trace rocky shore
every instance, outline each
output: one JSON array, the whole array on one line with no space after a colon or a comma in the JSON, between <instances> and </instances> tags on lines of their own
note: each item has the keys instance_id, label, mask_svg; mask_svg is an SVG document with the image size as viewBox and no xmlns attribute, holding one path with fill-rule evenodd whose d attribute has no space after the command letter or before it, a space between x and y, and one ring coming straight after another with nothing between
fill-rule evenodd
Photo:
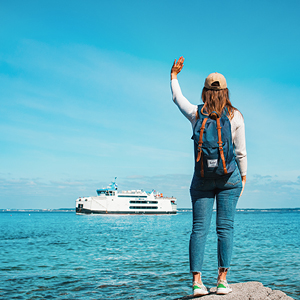
<instances>
[{"instance_id":1,"label":"rocky shore","mask_svg":"<svg viewBox=\"0 0 300 300\"><path fill-rule=\"evenodd\" d=\"M232 292L226 295L216 295L216 287L210 289L210 294L203 296L194 297L192 295L180 298L174 299L175 300L185 300L192 299L211 300L269 300L295 300L288 296L283 292L279 290L273 290L267 287L264 287L262 283L258 282L247 282L245 283L230 284L230 286L233 290Z\"/></svg>"}]
</instances>

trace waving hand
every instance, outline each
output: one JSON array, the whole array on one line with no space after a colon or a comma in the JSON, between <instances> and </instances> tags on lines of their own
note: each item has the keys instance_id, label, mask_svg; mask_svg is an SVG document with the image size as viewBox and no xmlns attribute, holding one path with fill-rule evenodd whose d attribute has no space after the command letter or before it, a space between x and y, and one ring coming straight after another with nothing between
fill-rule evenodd
<instances>
[{"instance_id":1,"label":"waving hand","mask_svg":"<svg viewBox=\"0 0 300 300\"><path fill-rule=\"evenodd\" d=\"M184 58L182 56L178 59L177 63L175 58L173 65L171 69L171 80L173 79L177 79L177 74L182 70L184 61Z\"/></svg>"}]
</instances>

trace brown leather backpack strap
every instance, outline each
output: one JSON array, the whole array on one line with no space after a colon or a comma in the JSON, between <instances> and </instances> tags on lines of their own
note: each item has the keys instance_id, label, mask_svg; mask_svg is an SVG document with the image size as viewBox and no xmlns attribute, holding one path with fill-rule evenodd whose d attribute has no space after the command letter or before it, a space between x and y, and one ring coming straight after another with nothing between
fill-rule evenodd
<instances>
[{"instance_id":1,"label":"brown leather backpack strap","mask_svg":"<svg viewBox=\"0 0 300 300\"><path fill-rule=\"evenodd\" d=\"M205 127L206 121L207 123L207 119L206 117L203 121L202 125L201 125L199 137L198 146L198 151L197 160L196 160L198 163L201 157L202 150L203 138L203 134Z\"/></svg>"},{"instance_id":2,"label":"brown leather backpack strap","mask_svg":"<svg viewBox=\"0 0 300 300\"><path fill-rule=\"evenodd\" d=\"M221 159L223 164L224 174L225 174L229 173L227 171L226 164L225 160L224 153L222 145L223 144L222 141L221 131L220 118L217 118L217 124L218 138L218 142L219 148Z\"/></svg>"},{"instance_id":3,"label":"brown leather backpack strap","mask_svg":"<svg viewBox=\"0 0 300 300\"><path fill-rule=\"evenodd\" d=\"M200 171L201 177L204 177L204 167L203 158L201 161L201 167ZM202 149L201 150L202 152Z\"/></svg>"},{"instance_id":4,"label":"brown leather backpack strap","mask_svg":"<svg viewBox=\"0 0 300 300\"><path fill-rule=\"evenodd\" d=\"M196 160L198 163L201 157L202 152L202 148L200 148L200 151L198 148L197 160Z\"/></svg>"}]
</instances>

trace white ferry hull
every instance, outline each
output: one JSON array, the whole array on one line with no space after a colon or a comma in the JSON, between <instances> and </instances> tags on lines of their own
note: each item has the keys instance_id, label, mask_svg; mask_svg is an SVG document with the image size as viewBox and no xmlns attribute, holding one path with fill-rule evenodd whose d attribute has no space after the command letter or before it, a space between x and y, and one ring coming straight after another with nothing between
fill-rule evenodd
<instances>
[{"instance_id":1,"label":"white ferry hull","mask_svg":"<svg viewBox=\"0 0 300 300\"><path fill-rule=\"evenodd\" d=\"M118 191L103 189L101 190L97 190L98 196L92 197L84 197L76 199L76 214L130 214L134 215L141 214L155 215L162 214L176 214L177 210L176 199L172 197L170 198L160 196L145 192L140 190L136 191L128 191L119 193Z\"/></svg>"}]
</instances>

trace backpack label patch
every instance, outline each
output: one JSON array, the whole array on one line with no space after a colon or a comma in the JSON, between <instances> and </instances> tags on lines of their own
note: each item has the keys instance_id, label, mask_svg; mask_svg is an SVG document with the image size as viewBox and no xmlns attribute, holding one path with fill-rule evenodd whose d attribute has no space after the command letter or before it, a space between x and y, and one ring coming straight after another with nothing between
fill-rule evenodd
<instances>
[{"instance_id":1,"label":"backpack label patch","mask_svg":"<svg viewBox=\"0 0 300 300\"><path fill-rule=\"evenodd\" d=\"M214 168L218 166L218 159L213 159L211 160L207 160L208 166L208 168Z\"/></svg>"}]
</instances>

